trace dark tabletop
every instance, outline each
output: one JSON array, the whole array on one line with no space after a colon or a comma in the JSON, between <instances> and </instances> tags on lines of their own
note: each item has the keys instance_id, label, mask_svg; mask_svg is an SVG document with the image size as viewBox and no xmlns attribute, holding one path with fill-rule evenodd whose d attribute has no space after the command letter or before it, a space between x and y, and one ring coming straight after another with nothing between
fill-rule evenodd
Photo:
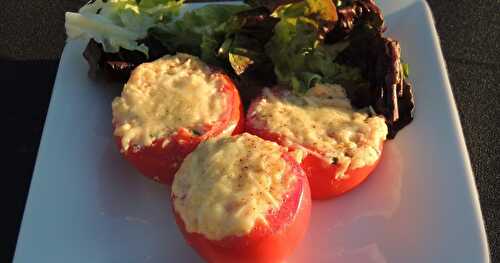
<instances>
[{"instance_id":1,"label":"dark tabletop","mask_svg":"<svg viewBox=\"0 0 500 263\"><path fill-rule=\"evenodd\" d=\"M5 260L0 258L0 262L10 262L13 255L41 135L61 52L65 43L64 22L64 11L76 11L87 0L61 0L57 1L37 0L3 0L0 9L0 84L4 94L1 104L7 113L2 124L6 157L2 159L7 167L3 175L7 195L4 199L7 205L3 217L5 221L3 233ZM500 108L497 104L500 100L500 90L498 86L500 73L500 0L483 0L479 1L461 0L450 1L428 0L434 15L460 116L475 176L490 246L492 262L500 262Z\"/></svg>"}]
</instances>

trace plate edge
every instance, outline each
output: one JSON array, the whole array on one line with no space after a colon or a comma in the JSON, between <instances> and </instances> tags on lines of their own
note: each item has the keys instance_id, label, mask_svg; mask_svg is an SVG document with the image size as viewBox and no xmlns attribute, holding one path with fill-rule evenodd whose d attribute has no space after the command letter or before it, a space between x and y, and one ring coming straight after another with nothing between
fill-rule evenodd
<instances>
[{"instance_id":1,"label":"plate edge","mask_svg":"<svg viewBox=\"0 0 500 263\"><path fill-rule=\"evenodd\" d=\"M53 107L55 99L56 89L58 89L61 76L60 77L61 65L63 64L65 56L68 56L66 51L68 48L68 43L69 42L65 41L65 45L63 49L62 54L59 61L55 79L54 82L51 97L50 95L49 105L47 111L38 149L37 150L35 162L31 179L29 185L26 200L23 211L20 224L13 257L11 262L18 262L16 259L18 255L18 251L22 235L21 234L23 230L25 222L25 214L30 203L30 199L32 195L32 191L31 189L33 181L36 180L38 173L40 158L40 154L42 147L48 147L45 146L46 142L47 127L49 127L48 123L50 122L49 116L52 116Z\"/></svg>"},{"instance_id":2,"label":"plate edge","mask_svg":"<svg viewBox=\"0 0 500 263\"><path fill-rule=\"evenodd\" d=\"M439 35L437 31L436 24L431 8L426 0L421 0L421 2L424 7L426 15L429 20L432 24L431 29L432 39L434 47L437 53L437 59L440 67L443 73L443 79L446 93L448 97L450 112L451 112L452 124L457 131L459 147L461 151L460 155L465 161L464 165L467 173L466 179L468 184L468 189L474 199L472 203L474 211L480 224L479 228L481 232L480 237L482 244L485 263L490 263L490 252L489 245L486 233L484 218L482 212L479 196L471 164L468 150L466 144L462 126L450 81L446 62L441 47L441 43Z\"/></svg>"}]
</instances>

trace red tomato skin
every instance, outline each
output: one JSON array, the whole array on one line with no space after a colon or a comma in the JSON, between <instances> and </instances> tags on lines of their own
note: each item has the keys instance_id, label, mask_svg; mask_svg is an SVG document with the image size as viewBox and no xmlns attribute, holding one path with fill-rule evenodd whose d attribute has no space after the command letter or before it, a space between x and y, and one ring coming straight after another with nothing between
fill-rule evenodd
<instances>
[{"instance_id":1,"label":"red tomato skin","mask_svg":"<svg viewBox=\"0 0 500 263\"><path fill-rule=\"evenodd\" d=\"M251 104L247 113L245 128L246 132L253 134L267 140L273 141L283 146L288 147L289 151L293 151L299 147L306 150L306 154L301 162L301 166L304 170L307 176L311 190L311 195L313 200L322 200L337 197L354 189L362 183L374 170L380 161L380 157L373 164L354 169L348 168L343 179L335 179L339 169L339 165L332 165L324 159L320 158L321 154L312 149L307 149L303 146L290 144L283 135L272 132L264 128L257 127L255 118L252 113L259 102L264 97L260 96L255 99ZM380 142L380 152L382 152L384 142Z\"/></svg>"},{"instance_id":2,"label":"red tomato skin","mask_svg":"<svg viewBox=\"0 0 500 263\"><path fill-rule=\"evenodd\" d=\"M354 169L348 168L343 179L335 179L335 176L338 172L339 165L333 165L313 154L308 154L304 159L301 164L302 167L308 176L309 181L312 191L312 198L316 200L321 200L339 196L354 189L367 179L379 163L380 157L373 164Z\"/></svg>"},{"instance_id":3,"label":"red tomato skin","mask_svg":"<svg viewBox=\"0 0 500 263\"><path fill-rule=\"evenodd\" d=\"M243 133L245 130L245 123L246 125L245 118L245 113L244 108L239 96L238 95L239 107L238 113L239 111L238 121L236 126L231 135L235 135ZM235 118L237 116L235 116L231 118Z\"/></svg>"},{"instance_id":4,"label":"red tomato skin","mask_svg":"<svg viewBox=\"0 0 500 263\"><path fill-rule=\"evenodd\" d=\"M197 136L190 133L187 130L180 128L176 134L168 139L169 142L163 147L164 138L156 140L152 145L140 147L138 150L131 146L127 151L123 151L121 141L121 137L115 136L116 142L124 158L132 164L140 173L146 177L154 180L163 184L171 185L175 174L185 157L195 149L199 143L222 133L227 129L234 125L232 135L241 133L244 129L244 113L238 91L231 79L224 74L214 73L223 80L222 92L229 94L228 109L217 123L209 128L203 135Z\"/></svg>"},{"instance_id":5,"label":"red tomato skin","mask_svg":"<svg viewBox=\"0 0 500 263\"><path fill-rule=\"evenodd\" d=\"M258 221L252 230L249 234L242 236L232 236L224 238L221 240L211 240L207 238L202 234L196 233L188 233L186 229L183 221L173 207L173 198L172 201L172 206L176 221L183 236L189 245L195 249L207 262L228 263L238 262L245 263L270 263L281 262L291 254L306 234L309 223L311 211L311 200L309 184L305 175L300 167L292 157L285 153L287 161L293 164L292 171L298 178L296 185L290 192L278 211L267 216L268 226Z\"/></svg>"}]
</instances>

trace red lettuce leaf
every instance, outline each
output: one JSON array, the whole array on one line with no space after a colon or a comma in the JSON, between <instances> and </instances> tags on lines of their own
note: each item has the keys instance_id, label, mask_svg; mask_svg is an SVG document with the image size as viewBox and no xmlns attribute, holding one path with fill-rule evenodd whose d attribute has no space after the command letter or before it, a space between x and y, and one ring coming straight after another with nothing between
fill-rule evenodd
<instances>
[{"instance_id":1,"label":"red lettuce leaf","mask_svg":"<svg viewBox=\"0 0 500 263\"><path fill-rule=\"evenodd\" d=\"M353 35L348 38L352 44L338 56L337 61L360 69L363 75L369 82L370 86L363 89L348 89L352 103L357 107L363 107L372 106L376 113L385 116L389 129L389 139L394 138L398 131L411 122L414 117L414 109L415 105L412 85L405 76L401 59L400 45L398 41L383 36L380 32L373 34L373 32L358 32L358 35Z\"/></svg>"},{"instance_id":2,"label":"red lettuce leaf","mask_svg":"<svg viewBox=\"0 0 500 263\"><path fill-rule=\"evenodd\" d=\"M132 51L121 48L119 52L115 53L109 53L104 51L102 45L91 39L87 45L83 53L84 58L86 59L89 66L88 74L92 79L103 78L110 81L124 82L128 80L131 72L135 67L142 63L154 60L168 53L166 49L157 41L151 38L147 38L141 41L149 47L149 57L145 56L142 52L136 51Z\"/></svg>"}]
</instances>

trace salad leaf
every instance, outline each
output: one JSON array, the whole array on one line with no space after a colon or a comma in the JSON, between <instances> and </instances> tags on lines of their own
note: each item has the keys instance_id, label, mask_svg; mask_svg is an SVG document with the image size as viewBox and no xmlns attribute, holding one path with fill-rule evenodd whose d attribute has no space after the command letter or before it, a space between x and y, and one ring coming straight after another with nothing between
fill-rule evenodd
<instances>
[{"instance_id":1,"label":"salad leaf","mask_svg":"<svg viewBox=\"0 0 500 263\"><path fill-rule=\"evenodd\" d=\"M385 30L384 19L380 9L373 0L338 0L336 1L338 16L338 21L335 27L326 34L326 43L331 43L342 40L351 35L357 31L370 31L376 33L383 33Z\"/></svg>"},{"instance_id":2,"label":"salad leaf","mask_svg":"<svg viewBox=\"0 0 500 263\"><path fill-rule=\"evenodd\" d=\"M236 74L239 75L243 74L254 62L255 61L251 60L248 56L240 55L232 52L228 54L229 60L230 63Z\"/></svg>"},{"instance_id":3,"label":"salad leaf","mask_svg":"<svg viewBox=\"0 0 500 263\"><path fill-rule=\"evenodd\" d=\"M275 15L281 19L274 29L274 35L266 46L266 52L271 59L274 65L274 71L277 77L278 82L282 84L291 86L295 92L303 93L313 85L318 82L332 82L337 83L344 80L357 81L362 81L360 71L354 68L336 63L334 61L337 55L348 46L348 42L341 42L334 45L325 45L321 40L323 26L316 20L310 17L322 6L315 1L308 1L279 7L275 11Z\"/></svg>"},{"instance_id":4,"label":"salad leaf","mask_svg":"<svg viewBox=\"0 0 500 263\"><path fill-rule=\"evenodd\" d=\"M312 14L317 14L319 18L320 19L324 21L335 22L338 20L337 14L336 7L331 0L306 0L306 2L309 8L309 13Z\"/></svg>"},{"instance_id":5,"label":"salad leaf","mask_svg":"<svg viewBox=\"0 0 500 263\"><path fill-rule=\"evenodd\" d=\"M414 117L414 110L415 104L412 86L408 79L408 67L401 63L401 54L399 42L389 38L384 37L382 33L368 30L357 30L347 37L351 43L337 58L338 62L347 64L360 69L363 75L370 83L369 87L360 91L354 96L347 91L352 103L357 107L364 107L371 106L377 114L383 115L386 119L389 130L388 138L394 138L398 131L412 121Z\"/></svg>"},{"instance_id":6,"label":"salad leaf","mask_svg":"<svg viewBox=\"0 0 500 263\"><path fill-rule=\"evenodd\" d=\"M240 12L231 18L226 27L226 38L222 47L222 52L227 47L227 53L221 52L218 56L223 59L228 59L233 70L239 77L252 68L260 68L255 73L265 68L270 68L266 65L272 64L265 53L264 46L272 36L274 27L279 19L273 18L268 10L261 8L257 8ZM263 73L269 76L268 72ZM264 75L260 77L266 77Z\"/></svg>"},{"instance_id":7,"label":"salad leaf","mask_svg":"<svg viewBox=\"0 0 500 263\"><path fill-rule=\"evenodd\" d=\"M295 3L303 1L304 0L244 0L244 4L245 3L252 7L256 8L263 7L267 9L272 12L279 6L288 4Z\"/></svg>"},{"instance_id":8,"label":"salad leaf","mask_svg":"<svg viewBox=\"0 0 500 263\"><path fill-rule=\"evenodd\" d=\"M104 51L103 45L97 42L93 39L90 40L83 53L84 58L86 59L89 65L88 73L91 78L96 79L103 78L110 81L117 81L122 82L127 80L132 70L141 63L154 60L166 54L167 52L159 42L151 38L145 38L139 42L149 47L149 57L139 51L133 51L122 48L120 48L118 52L110 53Z\"/></svg>"},{"instance_id":9,"label":"salad leaf","mask_svg":"<svg viewBox=\"0 0 500 263\"><path fill-rule=\"evenodd\" d=\"M200 57L208 63L217 64L217 55L218 49L224 40L225 34L226 23L232 15L249 7L242 5L234 5L214 4L202 7L189 12L185 13L183 17L174 22L158 25L149 30L150 35L160 41L164 47L168 49L171 53L178 52L186 52Z\"/></svg>"},{"instance_id":10,"label":"salad leaf","mask_svg":"<svg viewBox=\"0 0 500 263\"><path fill-rule=\"evenodd\" d=\"M405 63L403 64L402 65L403 74L405 79L409 78L410 71L409 66L410 65Z\"/></svg>"},{"instance_id":11,"label":"salad leaf","mask_svg":"<svg viewBox=\"0 0 500 263\"><path fill-rule=\"evenodd\" d=\"M140 40L146 38L149 29L158 24L167 22L172 20L178 13L183 1L167 0L144 0L140 1L132 0L94 0L83 6L78 13L68 12L65 15L65 22L66 32L69 39L93 39L102 45L105 52L113 53L118 52L122 48L132 51L138 51L144 53L147 57L149 49L145 44L140 42Z\"/></svg>"},{"instance_id":12,"label":"salad leaf","mask_svg":"<svg viewBox=\"0 0 500 263\"><path fill-rule=\"evenodd\" d=\"M225 30L226 32L225 40L221 47L220 51L219 58L225 61L229 61L229 65L226 66L226 70L239 87L240 95L244 105L248 106L253 98L258 95L263 87L275 85L276 81L273 72L274 65L265 52L265 46L273 35L273 30L279 19L270 15L272 14L267 8L259 7L240 12L234 15L226 24Z\"/></svg>"},{"instance_id":13,"label":"salad leaf","mask_svg":"<svg viewBox=\"0 0 500 263\"><path fill-rule=\"evenodd\" d=\"M317 31L315 26L310 24L310 20L304 17L299 18L283 18L276 26L274 30L275 34L266 46L266 53L271 59L274 65L274 73L276 74L278 82L285 85L291 85L292 89L298 92L300 91L304 92L307 88L299 75L304 72L310 72L306 67L306 60L312 53L317 43Z\"/></svg>"},{"instance_id":14,"label":"salad leaf","mask_svg":"<svg viewBox=\"0 0 500 263\"><path fill-rule=\"evenodd\" d=\"M279 20L279 18L273 17L271 13L266 9L261 7L259 8L255 8L242 11L234 15L226 24L225 30L228 36L232 34L244 34L257 40L261 43L265 44L270 38L273 34L274 27Z\"/></svg>"}]
</instances>

